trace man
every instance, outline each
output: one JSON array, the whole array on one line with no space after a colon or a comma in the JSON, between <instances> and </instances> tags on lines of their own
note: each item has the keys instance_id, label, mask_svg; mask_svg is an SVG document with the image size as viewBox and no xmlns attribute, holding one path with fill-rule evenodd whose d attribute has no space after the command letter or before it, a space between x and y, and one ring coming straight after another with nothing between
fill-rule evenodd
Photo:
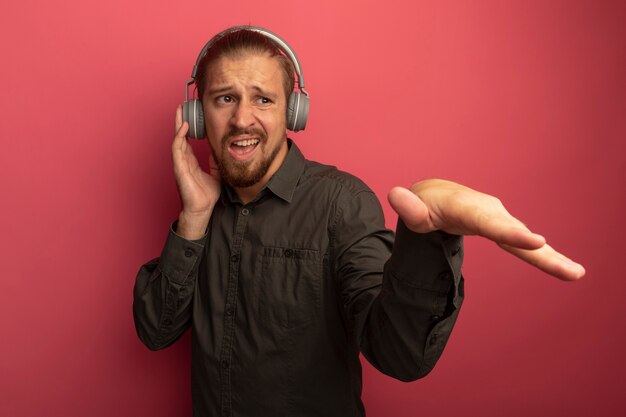
<instances>
[{"instance_id":1,"label":"man","mask_svg":"<svg viewBox=\"0 0 626 417\"><path fill-rule=\"evenodd\" d=\"M192 327L192 382L193 408L195 416L362 416L360 352L380 371L407 382L428 374L441 354L463 302L462 235L478 233L524 260L561 279L572 280L583 276L584 269L553 250L504 209L497 199L445 180L422 180L408 190L397 187L389 191L389 202L399 215L396 237L385 228L381 207L373 192L353 176L305 159L287 135L288 102L294 83L292 64L268 35L253 28L239 28L220 34L200 61L196 82L204 113L206 134L213 153L209 173L202 171L186 138L189 127L179 106L176 113L176 132L172 147L174 171L183 208L167 239L161 257L144 265L136 278L134 312L140 339L153 350L172 344L188 327Z\"/></svg>"}]
</instances>

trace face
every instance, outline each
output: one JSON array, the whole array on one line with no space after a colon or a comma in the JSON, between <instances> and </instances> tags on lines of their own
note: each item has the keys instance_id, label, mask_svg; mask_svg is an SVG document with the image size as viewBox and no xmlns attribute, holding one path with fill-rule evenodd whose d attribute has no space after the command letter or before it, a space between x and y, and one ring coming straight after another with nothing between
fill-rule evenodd
<instances>
[{"instance_id":1,"label":"face","mask_svg":"<svg viewBox=\"0 0 626 417\"><path fill-rule=\"evenodd\" d=\"M218 59L207 68L207 83L202 101L205 117L206 134L223 180L235 188L256 187L258 192L279 168L287 154L286 117L287 100L282 83L283 74L278 61L269 55L249 53L234 57L224 56Z\"/></svg>"}]
</instances>

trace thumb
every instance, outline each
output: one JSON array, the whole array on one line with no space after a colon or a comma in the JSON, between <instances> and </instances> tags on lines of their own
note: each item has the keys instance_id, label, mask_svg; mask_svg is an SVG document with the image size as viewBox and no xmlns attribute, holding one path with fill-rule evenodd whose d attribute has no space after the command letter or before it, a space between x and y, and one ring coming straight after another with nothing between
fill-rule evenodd
<instances>
[{"instance_id":1,"label":"thumb","mask_svg":"<svg viewBox=\"0 0 626 417\"><path fill-rule=\"evenodd\" d=\"M422 200L416 195L407 189L402 187L393 187L388 194L388 200L391 206L408 228L413 231L419 233L425 233L436 230L430 219L428 208Z\"/></svg>"}]
</instances>

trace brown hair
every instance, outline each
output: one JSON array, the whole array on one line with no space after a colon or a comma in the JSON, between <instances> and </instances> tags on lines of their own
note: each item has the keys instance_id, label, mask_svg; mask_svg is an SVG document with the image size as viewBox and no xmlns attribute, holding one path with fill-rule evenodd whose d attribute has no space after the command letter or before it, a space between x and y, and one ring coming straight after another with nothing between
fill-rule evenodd
<instances>
[{"instance_id":1,"label":"brown hair","mask_svg":"<svg viewBox=\"0 0 626 417\"><path fill-rule=\"evenodd\" d=\"M293 64L289 58L281 53L280 49L268 38L264 35L255 31L244 29L239 30L227 33L213 43L198 65L198 69L195 79L195 83L198 90L198 97L202 100L206 84L206 75L207 69L211 63L223 56L241 56L247 53L267 54L278 59L284 74L283 79L283 85L287 99L293 90L295 81L294 70Z\"/></svg>"}]
</instances>

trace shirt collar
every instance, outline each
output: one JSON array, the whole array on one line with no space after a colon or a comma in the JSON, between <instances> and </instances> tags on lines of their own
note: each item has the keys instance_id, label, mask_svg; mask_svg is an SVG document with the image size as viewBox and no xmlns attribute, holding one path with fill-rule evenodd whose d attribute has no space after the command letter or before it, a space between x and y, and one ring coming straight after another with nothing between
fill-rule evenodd
<instances>
[{"instance_id":1,"label":"shirt collar","mask_svg":"<svg viewBox=\"0 0 626 417\"><path fill-rule=\"evenodd\" d=\"M303 155L295 143L291 139L287 139L289 148L287 156L280 167L269 180L261 192L258 197L264 194L267 189L288 203L291 202L297 185L304 170L304 166L305 160ZM221 198L224 203L226 198L232 202L240 201L235 191L227 184L223 183Z\"/></svg>"},{"instance_id":2,"label":"shirt collar","mask_svg":"<svg viewBox=\"0 0 626 417\"><path fill-rule=\"evenodd\" d=\"M304 170L304 164L305 160L301 152L295 143L290 138L288 141L289 151L283 163L276 173L271 177L265 187L272 191L275 195L289 203L292 199L297 185Z\"/></svg>"}]
</instances>

